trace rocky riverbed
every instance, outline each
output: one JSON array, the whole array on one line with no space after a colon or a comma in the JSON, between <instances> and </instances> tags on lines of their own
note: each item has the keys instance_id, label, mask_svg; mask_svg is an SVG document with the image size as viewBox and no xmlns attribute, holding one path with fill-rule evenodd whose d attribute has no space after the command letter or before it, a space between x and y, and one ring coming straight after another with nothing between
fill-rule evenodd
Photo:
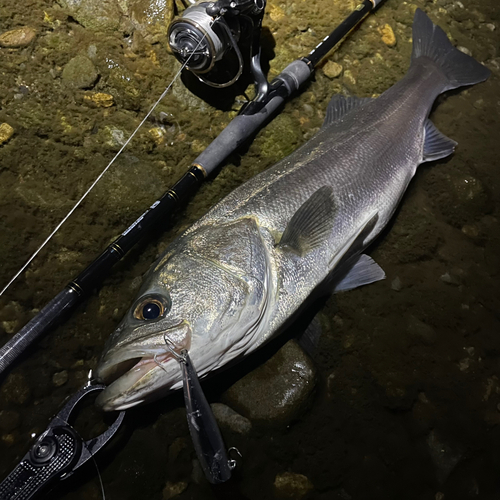
<instances>
[{"instance_id":1,"label":"rocky riverbed","mask_svg":"<svg viewBox=\"0 0 500 500\"><path fill-rule=\"evenodd\" d=\"M304 318L288 336L204 385L228 446L236 446L243 456L231 482L221 487L209 487L195 458L180 394L129 412L123 432L97 460L107 499L323 499L482 499L498 497L500 460L499 275L500 240L498 226L500 189L499 142L500 13L496 0L418 0L411 2L388 0L318 67L315 78L253 142L232 157L225 167L150 237L120 263L103 284L64 324L39 343L0 382L0 480L11 470L28 449L31 433L40 433L67 397L83 386L107 338L130 305L150 264L172 239L231 190L303 144L319 129L332 94L376 96L402 77L410 62L412 13L420 6L446 31L456 45L492 69L488 82L441 98L431 117L440 130L459 144L453 157L419 168L392 225L370 252L387 273L386 281L327 299L308 314L322 331L317 349L307 354L291 338L305 329L310 318ZM0 287L7 283L111 160L180 68L165 44L166 28L181 5L165 0L2 0L0 14ZM30 266L0 299L0 343L4 343L178 178L193 160L229 122L254 91L247 79L227 91L207 91L184 76L172 89L98 185ZM357 5L353 0L270 1L263 21L262 44L269 79L275 76L292 60L306 54ZM50 493L50 498L74 500L102 498L95 468L91 465ZM97 415L82 416L82 433L100 432Z\"/></svg>"}]
</instances>

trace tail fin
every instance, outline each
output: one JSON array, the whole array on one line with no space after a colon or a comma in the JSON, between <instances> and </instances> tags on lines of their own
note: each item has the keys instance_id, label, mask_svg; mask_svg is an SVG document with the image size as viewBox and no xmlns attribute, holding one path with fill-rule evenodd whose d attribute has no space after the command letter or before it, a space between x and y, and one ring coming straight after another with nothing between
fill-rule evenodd
<instances>
[{"instance_id":1,"label":"tail fin","mask_svg":"<svg viewBox=\"0 0 500 500\"><path fill-rule=\"evenodd\" d=\"M421 10L416 9L413 25L413 45L412 62L420 57L427 57L433 60L443 72L449 80L448 84L444 90L449 90L462 86L475 84L486 80L490 74L489 70L473 58L461 52L452 45L444 31L439 27L433 24L427 15Z\"/></svg>"}]
</instances>

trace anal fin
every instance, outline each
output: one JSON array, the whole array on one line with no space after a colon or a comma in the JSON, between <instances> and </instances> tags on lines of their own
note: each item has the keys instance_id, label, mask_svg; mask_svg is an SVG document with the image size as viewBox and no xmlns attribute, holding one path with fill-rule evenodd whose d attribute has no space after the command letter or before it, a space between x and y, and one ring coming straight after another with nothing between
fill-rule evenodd
<instances>
[{"instance_id":1,"label":"anal fin","mask_svg":"<svg viewBox=\"0 0 500 500\"><path fill-rule=\"evenodd\" d=\"M349 260L342 266L340 270L335 272L332 279L335 284L333 290L335 292L346 291L381 280L385 278L385 272L372 258L364 253Z\"/></svg>"},{"instance_id":2,"label":"anal fin","mask_svg":"<svg viewBox=\"0 0 500 500\"><path fill-rule=\"evenodd\" d=\"M425 132L423 154L423 162L437 160L448 156L453 153L457 143L440 132L428 118L425 124Z\"/></svg>"}]
</instances>

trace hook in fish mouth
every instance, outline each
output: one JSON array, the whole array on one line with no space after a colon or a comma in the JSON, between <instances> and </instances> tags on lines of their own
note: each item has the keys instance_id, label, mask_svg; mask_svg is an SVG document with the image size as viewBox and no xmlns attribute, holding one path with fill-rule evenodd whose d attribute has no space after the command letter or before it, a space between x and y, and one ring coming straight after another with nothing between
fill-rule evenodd
<instances>
[{"instance_id":1,"label":"hook in fish mouth","mask_svg":"<svg viewBox=\"0 0 500 500\"><path fill-rule=\"evenodd\" d=\"M101 361L97 369L96 378L109 386L98 396L96 403L105 410L117 410L136 405L149 398L148 394L162 388L173 385L172 381L177 382L178 363L174 354L183 349L189 349L191 342L191 331L187 322L183 321L179 325L162 332L136 342L132 341L115 349L111 348ZM175 346L175 350L168 347L164 339L165 335L176 340L171 343ZM155 375L159 368L163 369L161 377Z\"/></svg>"}]
</instances>

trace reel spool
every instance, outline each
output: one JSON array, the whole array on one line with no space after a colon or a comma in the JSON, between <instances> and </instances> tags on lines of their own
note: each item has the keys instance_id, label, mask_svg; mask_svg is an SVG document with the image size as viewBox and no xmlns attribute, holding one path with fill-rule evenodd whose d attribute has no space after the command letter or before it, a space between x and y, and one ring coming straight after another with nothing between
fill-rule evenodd
<instances>
[{"instance_id":1,"label":"reel spool","mask_svg":"<svg viewBox=\"0 0 500 500\"><path fill-rule=\"evenodd\" d=\"M199 2L187 8L178 19L174 20L169 27L168 34L168 43L176 58L183 64L189 59L186 68L197 76L199 80L210 86L218 88L225 88L236 82L242 74L244 66L244 61L239 44L250 35L252 41L250 49L252 64L252 72L255 72L253 61L256 55L260 58L260 46L259 41L261 24L265 6L265 0L220 0L216 2ZM237 59L236 70L233 76L226 81L221 83L212 80L217 71L231 66L231 51L235 54ZM254 75L255 80L260 82L261 76ZM257 72L262 72L258 63Z\"/></svg>"}]
</instances>

